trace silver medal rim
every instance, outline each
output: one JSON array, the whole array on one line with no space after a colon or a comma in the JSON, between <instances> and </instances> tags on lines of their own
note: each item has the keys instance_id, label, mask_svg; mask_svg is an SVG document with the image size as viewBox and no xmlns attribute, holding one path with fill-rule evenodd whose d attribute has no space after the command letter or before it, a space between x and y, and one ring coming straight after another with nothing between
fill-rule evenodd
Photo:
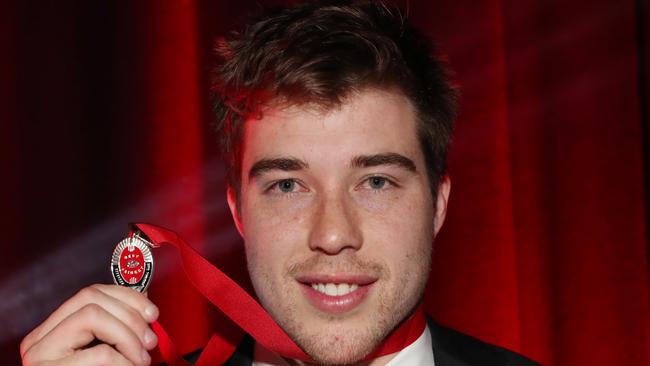
<instances>
[{"instance_id":1,"label":"silver medal rim","mask_svg":"<svg viewBox=\"0 0 650 366\"><path fill-rule=\"evenodd\" d=\"M146 291L149 286L154 270L154 263L153 256L151 252L150 245L143 239L136 235L125 238L117 244L113 252L110 268L114 284L132 288L142 293ZM146 271L146 264L149 263L150 267L148 274L145 272L142 282L138 285L124 284L119 283L114 271L116 265L119 271L120 269L120 258L122 251L129 246L135 246L142 252Z\"/></svg>"}]
</instances>

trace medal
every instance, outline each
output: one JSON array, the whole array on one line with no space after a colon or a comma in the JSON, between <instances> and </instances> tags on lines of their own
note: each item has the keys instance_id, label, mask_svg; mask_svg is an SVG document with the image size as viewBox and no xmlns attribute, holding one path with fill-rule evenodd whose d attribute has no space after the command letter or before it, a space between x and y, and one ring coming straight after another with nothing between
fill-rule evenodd
<instances>
[{"instance_id":1,"label":"medal","mask_svg":"<svg viewBox=\"0 0 650 366\"><path fill-rule=\"evenodd\" d=\"M143 238L142 234L138 231L132 233L117 244L112 256L111 265L111 272L115 284L132 288L142 293L146 291L150 283L153 274L154 264L151 250L155 245Z\"/></svg>"}]
</instances>

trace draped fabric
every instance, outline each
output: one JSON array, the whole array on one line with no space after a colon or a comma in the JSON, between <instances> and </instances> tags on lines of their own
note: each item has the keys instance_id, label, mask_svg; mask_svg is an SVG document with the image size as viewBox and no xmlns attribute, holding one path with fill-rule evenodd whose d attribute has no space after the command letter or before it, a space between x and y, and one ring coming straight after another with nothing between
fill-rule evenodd
<instances>
[{"instance_id":1,"label":"draped fabric","mask_svg":"<svg viewBox=\"0 0 650 366\"><path fill-rule=\"evenodd\" d=\"M460 112L450 157L452 188L447 221L434 245L434 265L426 295L427 310L441 323L551 365L650 365L650 274L648 242L650 189L649 116L649 8L645 1L564 0L459 0L451 2L401 1L410 20L437 40L441 52L449 61L461 91ZM147 221L173 229L249 290L243 250L226 207L223 169L210 128L209 76L214 39L259 10L259 2L178 1L103 3L79 1L5 4L0 12L0 39L3 51L0 70L0 143L3 178L0 182L3 233L0 275L0 364L17 364L19 340L64 300L91 282L111 282L107 264L114 244L126 232L128 221ZM182 276L173 253L162 249L157 252L156 274L149 294L162 309L161 320L181 351L189 352L205 343L212 328L233 326L201 299ZM262 1L266 6L282 2Z\"/></svg>"}]
</instances>

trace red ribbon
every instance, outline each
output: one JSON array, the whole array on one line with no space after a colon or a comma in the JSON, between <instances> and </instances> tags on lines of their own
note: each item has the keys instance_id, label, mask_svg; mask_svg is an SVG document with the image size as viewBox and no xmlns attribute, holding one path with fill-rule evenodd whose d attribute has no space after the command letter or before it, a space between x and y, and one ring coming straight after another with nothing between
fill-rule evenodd
<instances>
[{"instance_id":1,"label":"red ribbon","mask_svg":"<svg viewBox=\"0 0 650 366\"><path fill-rule=\"evenodd\" d=\"M204 258L174 232L154 225L138 223L132 225L156 245L172 245L180 251L182 267L187 277L197 290L236 324L264 347L284 357L289 358L310 361L310 357L296 345L255 299L254 299L234 281ZM365 359L370 359L398 352L416 340L425 329L425 317L422 305L416 311L388 336L386 340ZM224 363L234 351L235 347L227 342L223 342L219 334L215 333L202 352L196 365L215 365ZM177 352L170 337L156 321L152 326L159 339L159 348L164 359L171 366L189 365Z\"/></svg>"}]
</instances>

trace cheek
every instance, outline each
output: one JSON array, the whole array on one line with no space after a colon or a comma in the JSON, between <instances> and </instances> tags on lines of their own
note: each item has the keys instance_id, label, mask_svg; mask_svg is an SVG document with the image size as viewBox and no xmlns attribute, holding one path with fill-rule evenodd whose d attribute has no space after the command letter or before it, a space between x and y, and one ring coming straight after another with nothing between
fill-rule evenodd
<instances>
[{"instance_id":1,"label":"cheek","mask_svg":"<svg viewBox=\"0 0 650 366\"><path fill-rule=\"evenodd\" d=\"M249 264L254 266L253 270L267 269L264 271L279 271L297 248L296 243L304 242L306 216L304 208L307 205L303 202L267 202L251 202L243 208L242 223L244 227L244 241ZM289 201L285 197L278 200Z\"/></svg>"},{"instance_id":2,"label":"cheek","mask_svg":"<svg viewBox=\"0 0 650 366\"><path fill-rule=\"evenodd\" d=\"M423 199L421 195L414 195L410 197L401 197L390 200L375 201L366 205L364 231L367 235L365 239L369 250L389 261L392 271L402 271L411 265L423 261L422 257L430 257L433 238L433 209L430 200Z\"/></svg>"},{"instance_id":3,"label":"cheek","mask_svg":"<svg viewBox=\"0 0 650 366\"><path fill-rule=\"evenodd\" d=\"M412 201L411 204L401 205L392 209L390 215L384 215L376 221L376 228L372 231L376 241L381 247L376 249L376 253L380 253L388 268L391 280L387 284L387 288L388 298L393 298L387 302L397 302L406 301L403 299L420 299L430 273L433 238L433 210L422 202Z\"/></svg>"}]
</instances>

